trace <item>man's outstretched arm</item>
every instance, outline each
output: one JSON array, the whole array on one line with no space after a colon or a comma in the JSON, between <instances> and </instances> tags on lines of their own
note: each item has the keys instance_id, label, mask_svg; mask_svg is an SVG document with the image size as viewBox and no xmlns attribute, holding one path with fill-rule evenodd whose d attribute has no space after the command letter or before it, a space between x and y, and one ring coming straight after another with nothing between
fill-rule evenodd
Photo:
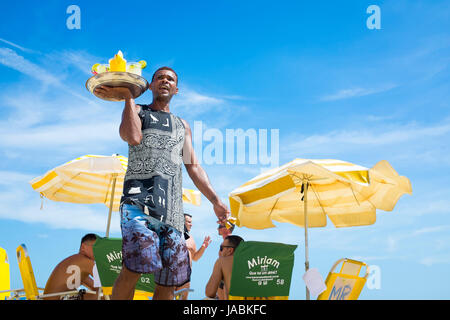
<instances>
[{"instance_id":1,"label":"man's outstretched arm","mask_svg":"<svg viewBox=\"0 0 450 320\"><path fill-rule=\"evenodd\" d=\"M193 253L192 258L193 261L197 261L202 257L204 253L206 248L208 247L212 240L211 239L209 236L206 236L199 250L195 251L196 248L194 250L195 252Z\"/></svg>"},{"instance_id":2,"label":"man's outstretched arm","mask_svg":"<svg viewBox=\"0 0 450 320\"><path fill-rule=\"evenodd\" d=\"M214 211L219 221L223 223L229 216L230 212L228 208L220 199L213 188L206 173L199 163L195 154L192 144L192 135L191 130L187 122L183 120L185 127L185 140L183 150L183 160L188 174L198 189L213 205Z\"/></svg>"}]
</instances>

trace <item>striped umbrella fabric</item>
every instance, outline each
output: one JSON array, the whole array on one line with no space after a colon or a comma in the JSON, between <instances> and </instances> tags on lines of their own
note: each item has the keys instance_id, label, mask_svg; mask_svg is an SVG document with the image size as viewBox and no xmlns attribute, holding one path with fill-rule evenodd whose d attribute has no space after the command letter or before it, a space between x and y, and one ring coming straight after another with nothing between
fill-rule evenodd
<instances>
[{"instance_id":1,"label":"striped umbrella fabric","mask_svg":"<svg viewBox=\"0 0 450 320\"><path fill-rule=\"evenodd\" d=\"M340 160L329 160L296 159L284 165L261 174L236 189L229 194L231 215L235 218L238 226L243 226L254 229L262 229L275 227L272 221L290 223L304 228L305 234L305 271L309 270L308 233L308 227L326 227L328 217L336 227L349 227L375 224L376 218L376 209L392 211L399 198L405 193L412 194L411 184L408 178L401 176L384 160L379 162L371 169ZM308 288L306 288L306 300L310 299Z\"/></svg>"},{"instance_id":2,"label":"striped umbrella fabric","mask_svg":"<svg viewBox=\"0 0 450 320\"><path fill-rule=\"evenodd\" d=\"M42 176L33 179L30 183L33 189L40 193L42 196L54 201L89 204L92 203L103 203L110 208L111 197L113 191L114 193L113 205L112 210L119 211L120 200L122 193L124 176L127 168L128 159L124 156L116 155L110 156L86 155L70 161L51 170Z\"/></svg>"},{"instance_id":3,"label":"striped umbrella fabric","mask_svg":"<svg viewBox=\"0 0 450 320\"><path fill-rule=\"evenodd\" d=\"M124 177L127 169L128 159L120 155L105 156L97 155L85 155L65 163L30 181L32 188L40 193L41 197L44 197L54 201L88 204L95 203L104 203L109 209L108 223L106 237L109 233L109 226L111 218L111 211L119 211L120 201L123 189ZM183 202L199 206L201 197L199 191L187 189L183 188Z\"/></svg>"},{"instance_id":4,"label":"striped umbrella fabric","mask_svg":"<svg viewBox=\"0 0 450 320\"><path fill-rule=\"evenodd\" d=\"M92 155L86 155L70 161L49 171L45 174L34 179L30 183L33 189L40 193L42 196L54 201L58 201L74 203L103 203L109 207L113 188L114 177L116 177L114 192L113 211L118 211L123 188L123 182L127 167L128 161L127 157L119 155L108 156ZM183 202L199 206L201 202L200 191L183 188Z\"/></svg>"},{"instance_id":5,"label":"striped umbrella fabric","mask_svg":"<svg viewBox=\"0 0 450 320\"><path fill-rule=\"evenodd\" d=\"M263 229L276 226L271 221L291 223L301 227L305 226L303 198L308 198L308 205L307 209L308 219L307 227L324 227L327 223L327 215L336 227L348 227L374 224L376 220L376 209L392 211L399 197L405 193L412 194L412 189L409 179L398 175L388 162L383 160L370 169L362 166L339 160L322 160L296 159L286 164L263 173L234 190L229 195L231 213L233 217L237 218L237 225L257 229ZM309 186L306 196L304 191L306 182Z\"/></svg>"}]
</instances>

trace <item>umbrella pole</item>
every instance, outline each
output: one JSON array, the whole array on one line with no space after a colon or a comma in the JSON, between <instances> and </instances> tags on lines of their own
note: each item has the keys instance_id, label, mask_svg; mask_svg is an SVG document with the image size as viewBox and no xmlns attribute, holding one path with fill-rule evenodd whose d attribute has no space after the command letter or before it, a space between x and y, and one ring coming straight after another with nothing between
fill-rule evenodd
<instances>
[{"instance_id":1,"label":"umbrella pole","mask_svg":"<svg viewBox=\"0 0 450 320\"><path fill-rule=\"evenodd\" d=\"M112 212L114 198L115 188L116 184L117 174L114 174L113 177L112 189L111 194L109 210L108 217L106 233L106 236L108 239L109 235L110 227Z\"/></svg>"},{"instance_id":2,"label":"umbrella pole","mask_svg":"<svg viewBox=\"0 0 450 320\"><path fill-rule=\"evenodd\" d=\"M309 261L308 242L308 229L307 208L307 198L308 186L308 182L304 182L304 219L305 239L305 271L306 273L309 269ZM310 300L310 293L308 289L308 287L306 287L306 300Z\"/></svg>"}]
</instances>

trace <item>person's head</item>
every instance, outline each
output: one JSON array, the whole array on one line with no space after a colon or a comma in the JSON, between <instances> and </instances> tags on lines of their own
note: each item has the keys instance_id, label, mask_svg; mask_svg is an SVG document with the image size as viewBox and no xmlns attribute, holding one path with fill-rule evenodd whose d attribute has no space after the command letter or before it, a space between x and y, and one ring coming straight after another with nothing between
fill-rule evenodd
<instances>
[{"instance_id":1,"label":"person's head","mask_svg":"<svg viewBox=\"0 0 450 320\"><path fill-rule=\"evenodd\" d=\"M184 213L185 223L185 227L188 232L190 232L190 231L192 227L192 216L190 214Z\"/></svg>"},{"instance_id":2,"label":"person's head","mask_svg":"<svg viewBox=\"0 0 450 320\"><path fill-rule=\"evenodd\" d=\"M152 91L154 99L161 99L169 101L174 95L178 93L178 76L172 68L168 67L162 67L157 69L153 75L152 80L148 88Z\"/></svg>"},{"instance_id":3,"label":"person's head","mask_svg":"<svg viewBox=\"0 0 450 320\"><path fill-rule=\"evenodd\" d=\"M235 250L242 241L245 241L240 236L234 235L228 235L224 240L220 246L219 256L223 257L230 256L234 254Z\"/></svg>"},{"instance_id":4,"label":"person's head","mask_svg":"<svg viewBox=\"0 0 450 320\"><path fill-rule=\"evenodd\" d=\"M97 238L98 237L94 234L91 233L87 234L82 238L79 252L84 255L91 259L94 259L93 248L93 246Z\"/></svg>"}]
</instances>

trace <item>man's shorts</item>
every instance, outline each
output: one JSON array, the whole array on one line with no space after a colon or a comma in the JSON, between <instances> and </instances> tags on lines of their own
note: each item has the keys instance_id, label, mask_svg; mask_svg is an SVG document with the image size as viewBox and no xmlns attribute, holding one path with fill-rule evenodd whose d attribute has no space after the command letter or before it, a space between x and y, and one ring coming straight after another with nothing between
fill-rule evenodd
<instances>
[{"instance_id":1,"label":"man's shorts","mask_svg":"<svg viewBox=\"0 0 450 320\"><path fill-rule=\"evenodd\" d=\"M128 270L138 273L153 273L156 284L164 286L181 286L190 281L191 270L188 251L184 238L183 233L168 225L152 217L145 214L136 206L124 203L121 207L121 225L123 241L122 248L123 262Z\"/></svg>"}]
</instances>

